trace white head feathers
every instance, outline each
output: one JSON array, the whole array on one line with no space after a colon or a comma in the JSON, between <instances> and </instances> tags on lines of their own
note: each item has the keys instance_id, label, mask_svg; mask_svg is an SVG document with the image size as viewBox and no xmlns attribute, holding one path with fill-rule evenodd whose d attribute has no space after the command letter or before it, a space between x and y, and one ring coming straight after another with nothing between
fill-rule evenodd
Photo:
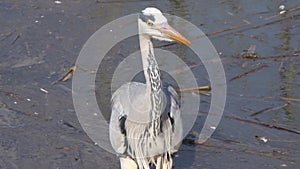
<instances>
[{"instance_id":1,"label":"white head feathers","mask_svg":"<svg viewBox=\"0 0 300 169\"><path fill-rule=\"evenodd\" d=\"M153 7L148 7L142 11L142 14L146 16L149 16L151 19L151 17L153 18L153 22L157 24L163 23L167 22L167 19L163 16L162 12L158 9Z\"/></svg>"}]
</instances>

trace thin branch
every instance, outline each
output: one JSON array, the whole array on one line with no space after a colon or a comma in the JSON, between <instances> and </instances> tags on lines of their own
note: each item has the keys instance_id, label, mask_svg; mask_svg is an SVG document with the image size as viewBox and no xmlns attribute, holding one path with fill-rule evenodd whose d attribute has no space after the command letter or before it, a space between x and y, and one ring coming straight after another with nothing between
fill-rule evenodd
<instances>
[{"instance_id":1,"label":"thin branch","mask_svg":"<svg viewBox=\"0 0 300 169\"><path fill-rule=\"evenodd\" d=\"M254 72L266 67L267 67L267 64L262 64L252 69L245 72L243 72L231 78L230 81L232 81L247 75Z\"/></svg>"},{"instance_id":2,"label":"thin branch","mask_svg":"<svg viewBox=\"0 0 300 169\"><path fill-rule=\"evenodd\" d=\"M255 116L262 113L266 112L271 109L270 106L269 108L265 108L256 112L251 114L250 116Z\"/></svg>"},{"instance_id":3,"label":"thin branch","mask_svg":"<svg viewBox=\"0 0 300 169\"><path fill-rule=\"evenodd\" d=\"M179 89L180 92L187 92L202 91L210 91L211 90L211 86L198 86L200 87L193 88L189 88Z\"/></svg>"},{"instance_id":4,"label":"thin branch","mask_svg":"<svg viewBox=\"0 0 300 169\"><path fill-rule=\"evenodd\" d=\"M281 58L294 57L299 57L300 55L300 53L294 53L292 54L279 55L275 56L262 56L258 58L255 59L277 59Z\"/></svg>"},{"instance_id":5,"label":"thin branch","mask_svg":"<svg viewBox=\"0 0 300 169\"><path fill-rule=\"evenodd\" d=\"M298 15L291 15L287 17L282 17L278 19L268 22L266 22L258 24L251 26L252 24L250 23L240 24L229 27L224 29L218 30L211 32L208 33L204 35L193 37L195 38L193 38L189 40L193 40L205 37L205 36L209 36L218 34L234 30L242 28L237 32L240 32L252 29L257 29L266 26L274 24L280 22L284 20L295 18L300 16L300 14L296 14ZM153 48L157 48L171 46L177 43L167 43L169 44L158 45L160 46L156 46ZM300 7L298 6L294 8L292 8L286 12L292 13L290 12L292 12L300 9ZM250 27L246 27L249 25L250 25Z\"/></svg>"},{"instance_id":6,"label":"thin branch","mask_svg":"<svg viewBox=\"0 0 300 169\"><path fill-rule=\"evenodd\" d=\"M209 36L221 33L228 31L230 31L236 29L241 28L250 24L248 23L244 24L241 24L229 27L224 29L211 32L210 32L205 35Z\"/></svg>"},{"instance_id":7,"label":"thin branch","mask_svg":"<svg viewBox=\"0 0 300 169\"><path fill-rule=\"evenodd\" d=\"M261 114L267 112L278 110L283 108L289 105L289 103L286 103L286 104L276 107L270 108L272 107L266 108L251 114L250 116L255 116L259 114Z\"/></svg>"},{"instance_id":8,"label":"thin branch","mask_svg":"<svg viewBox=\"0 0 300 169\"><path fill-rule=\"evenodd\" d=\"M259 125L270 128L281 130L297 134L300 134L300 131L298 130L291 129L284 127L278 126L271 124L263 122L261 122L245 119L238 117L234 116L224 115L225 118L236 120L248 123Z\"/></svg>"},{"instance_id":9,"label":"thin branch","mask_svg":"<svg viewBox=\"0 0 300 169\"><path fill-rule=\"evenodd\" d=\"M222 33L239 29L241 29L236 32L241 32L252 29L257 29L266 26L270 25L275 24L284 20L292 19L300 16L300 14L296 14L298 15L291 15L286 17L282 17L278 19L272 20L274 21L264 22L259 24L253 25L251 23L241 24L229 27L224 29L211 32L207 33L206 36L209 36L218 34ZM192 39L190 40L198 39L204 37L204 35L195 37ZM298 11L298 6L297 9ZM295 11L294 9L293 11Z\"/></svg>"},{"instance_id":10,"label":"thin branch","mask_svg":"<svg viewBox=\"0 0 300 169\"><path fill-rule=\"evenodd\" d=\"M294 98L280 97L282 100L289 101L293 101L300 102L300 99Z\"/></svg>"},{"instance_id":11,"label":"thin branch","mask_svg":"<svg viewBox=\"0 0 300 169\"><path fill-rule=\"evenodd\" d=\"M300 16L300 14L296 14L298 15L289 15L291 16L281 18L268 22L257 24L250 27L247 27L240 30L237 32L240 32L252 29L257 29L262 27L267 26L274 24L275 24L284 20L292 19Z\"/></svg>"},{"instance_id":12,"label":"thin branch","mask_svg":"<svg viewBox=\"0 0 300 169\"><path fill-rule=\"evenodd\" d=\"M293 12L299 10L300 10L300 5L295 7L294 7L286 11L289 12Z\"/></svg>"},{"instance_id":13,"label":"thin branch","mask_svg":"<svg viewBox=\"0 0 300 169\"><path fill-rule=\"evenodd\" d=\"M11 43L11 45L14 45L16 41L17 41L20 37L19 33Z\"/></svg>"}]
</instances>

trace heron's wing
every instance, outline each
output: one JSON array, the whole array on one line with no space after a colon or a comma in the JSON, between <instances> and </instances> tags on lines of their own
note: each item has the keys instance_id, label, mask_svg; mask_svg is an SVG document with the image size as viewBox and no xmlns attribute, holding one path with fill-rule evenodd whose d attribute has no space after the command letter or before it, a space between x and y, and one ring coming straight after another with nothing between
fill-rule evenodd
<instances>
[{"instance_id":1,"label":"heron's wing","mask_svg":"<svg viewBox=\"0 0 300 169\"><path fill-rule=\"evenodd\" d=\"M122 154L126 153L127 147L128 145L126 137L126 132L125 125L127 119L143 121L142 120L148 121L147 117L142 114L139 110L143 110L143 106L145 105L144 95L146 91L146 85L141 83L132 82L123 85L113 94L112 99L112 112L110 122L110 140L113 147L118 154ZM182 136L182 127L181 116L180 111L179 98L176 92L173 87L167 86L164 90L164 92L167 97L167 106L166 113L168 114L162 113L162 122L167 124L163 126L171 129L171 134L173 153L177 151L181 142ZM170 120L165 121L166 119ZM170 123L166 121L170 121Z\"/></svg>"},{"instance_id":2,"label":"heron's wing","mask_svg":"<svg viewBox=\"0 0 300 169\"><path fill-rule=\"evenodd\" d=\"M117 153L122 154L126 153L127 145L125 123L129 113L133 113L132 108L136 105L143 105L143 94L145 93L146 89L146 88L145 84L140 83L136 82L131 82L121 86L112 96L112 113L111 115L109 128L110 132L110 139L112 146Z\"/></svg>"},{"instance_id":3,"label":"heron's wing","mask_svg":"<svg viewBox=\"0 0 300 169\"><path fill-rule=\"evenodd\" d=\"M178 149L181 143L182 139L182 133L183 131L182 126L182 122L180 108L179 96L178 95L174 88L172 86L168 86L167 89L168 94L170 99L170 108L169 117L171 122L172 128L172 147L174 148L173 151L174 152L178 151Z\"/></svg>"},{"instance_id":4,"label":"heron's wing","mask_svg":"<svg viewBox=\"0 0 300 169\"><path fill-rule=\"evenodd\" d=\"M110 129L109 135L110 133L110 139L112 146L115 150L118 153L123 154L126 150L126 138L125 140L126 133L125 129L123 125L124 124L127 117L125 113L123 111L122 105L119 104L121 103L115 102L112 105L112 112L110 120L109 131Z\"/></svg>"}]
</instances>

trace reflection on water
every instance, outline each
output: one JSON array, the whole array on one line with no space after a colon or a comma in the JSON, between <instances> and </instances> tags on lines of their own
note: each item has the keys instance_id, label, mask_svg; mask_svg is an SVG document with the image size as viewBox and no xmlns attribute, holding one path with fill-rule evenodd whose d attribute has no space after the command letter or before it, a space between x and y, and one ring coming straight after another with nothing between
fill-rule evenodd
<instances>
[{"instance_id":1,"label":"reflection on water","mask_svg":"<svg viewBox=\"0 0 300 169\"><path fill-rule=\"evenodd\" d=\"M295 93L297 93L299 89L295 84L295 82L297 74L296 67L290 63L289 65L283 66L286 68L282 68L282 71L280 71L281 83L281 88L280 90L281 94L279 94L283 97L288 98L294 98L298 96L295 96ZM287 120L291 121L289 122L294 122L296 118L295 117L296 108L291 104L287 105L289 106L284 107L285 112Z\"/></svg>"},{"instance_id":2,"label":"reflection on water","mask_svg":"<svg viewBox=\"0 0 300 169\"><path fill-rule=\"evenodd\" d=\"M291 49L290 45L291 37L290 33L289 26L283 26L282 31L279 36L279 37L282 41L282 44L280 45L280 49L285 51L289 51Z\"/></svg>"},{"instance_id":3,"label":"reflection on water","mask_svg":"<svg viewBox=\"0 0 300 169\"><path fill-rule=\"evenodd\" d=\"M232 13L237 13L241 10L242 6L245 6L240 4L243 2L239 0L227 0L227 1L229 5L231 10L229 11Z\"/></svg>"},{"instance_id":4,"label":"reflection on water","mask_svg":"<svg viewBox=\"0 0 300 169\"><path fill-rule=\"evenodd\" d=\"M170 2L170 11L167 12L167 13L178 16L179 17L185 18L186 19L190 18L190 15L188 6L188 2L184 0L173 0L168 2Z\"/></svg>"}]
</instances>

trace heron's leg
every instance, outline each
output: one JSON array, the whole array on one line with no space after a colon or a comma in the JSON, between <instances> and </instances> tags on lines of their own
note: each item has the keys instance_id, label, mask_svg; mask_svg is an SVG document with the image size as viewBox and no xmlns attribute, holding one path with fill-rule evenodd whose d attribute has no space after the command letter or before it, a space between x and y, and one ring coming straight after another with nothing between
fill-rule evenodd
<instances>
[{"instance_id":1,"label":"heron's leg","mask_svg":"<svg viewBox=\"0 0 300 169\"><path fill-rule=\"evenodd\" d=\"M162 161L162 157L160 156L158 156L156 160L156 169L162 169L162 163L161 165Z\"/></svg>"},{"instance_id":2,"label":"heron's leg","mask_svg":"<svg viewBox=\"0 0 300 169\"><path fill-rule=\"evenodd\" d=\"M138 167L135 161L132 159L128 157L121 157L120 159L121 169L138 169Z\"/></svg>"},{"instance_id":3,"label":"heron's leg","mask_svg":"<svg viewBox=\"0 0 300 169\"><path fill-rule=\"evenodd\" d=\"M167 161L167 159L163 164L163 168L161 169L172 169L173 162L171 158L170 160Z\"/></svg>"},{"instance_id":4,"label":"heron's leg","mask_svg":"<svg viewBox=\"0 0 300 169\"><path fill-rule=\"evenodd\" d=\"M158 158L157 156L156 163L156 169L172 169L173 162L172 159L166 160L163 156L159 156Z\"/></svg>"}]
</instances>

